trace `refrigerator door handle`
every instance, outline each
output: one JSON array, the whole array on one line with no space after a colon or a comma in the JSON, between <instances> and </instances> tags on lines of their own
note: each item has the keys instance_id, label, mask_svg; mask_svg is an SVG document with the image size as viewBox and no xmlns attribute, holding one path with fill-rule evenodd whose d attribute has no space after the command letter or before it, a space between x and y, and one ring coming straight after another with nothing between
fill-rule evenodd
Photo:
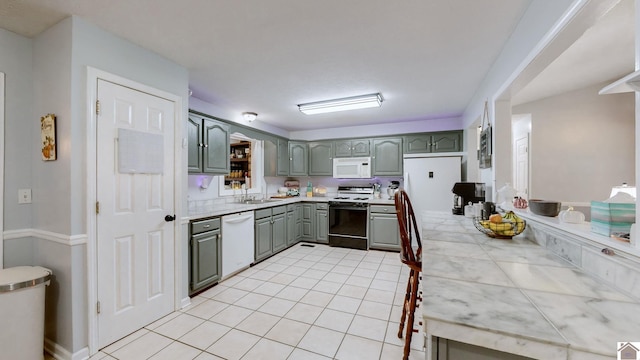
<instances>
[{"instance_id":1,"label":"refrigerator door handle","mask_svg":"<svg viewBox=\"0 0 640 360\"><path fill-rule=\"evenodd\" d=\"M410 181L409 172L405 172L404 175L404 189L409 195L410 191Z\"/></svg>"}]
</instances>

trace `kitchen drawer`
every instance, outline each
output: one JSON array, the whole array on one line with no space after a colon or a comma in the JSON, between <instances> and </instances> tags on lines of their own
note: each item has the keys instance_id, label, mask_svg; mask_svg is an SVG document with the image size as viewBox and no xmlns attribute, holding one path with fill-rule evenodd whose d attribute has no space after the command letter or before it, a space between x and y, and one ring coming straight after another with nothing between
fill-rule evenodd
<instances>
[{"instance_id":1,"label":"kitchen drawer","mask_svg":"<svg viewBox=\"0 0 640 360\"><path fill-rule=\"evenodd\" d=\"M319 209L326 210L328 209L328 203L316 203L316 209L319 210Z\"/></svg>"},{"instance_id":2,"label":"kitchen drawer","mask_svg":"<svg viewBox=\"0 0 640 360\"><path fill-rule=\"evenodd\" d=\"M383 213L394 214L396 213L395 206L389 205L371 205L370 208L370 212L373 213Z\"/></svg>"},{"instance_id":3,"label":"kitchen drawer","mask_svg":"<svg viewBox=\"0 0 640 360\"><path fill-rule=\"evenodd\" d=\"M287 205L287 210L288 212L295 211L297 204L291 204Z\"/></svg>"},{"instance_id":4,"label":"kitchen drawer","mask_svg":"<svg viewBox=\"0 0 640 360\"><path fill-rule=\"evenodd\" d=\"M271 208L271 210L273 215L282 214L286 213L287 209L287 206L278 206Z\"/></svg>"},{"instance_id":5,"label":"kitchen drawer","mask_svg":"<svg viewBox=\"0 0 640 360\"><path fill-rule=\"evenodd\" d=\"M266 217L270 217L272 213L271 208L267 208L263 209L255 210L255 219L261 219Z\"/></svg>"},{"instance_id":6,"label":"kitchen drawer","mask_svg":"<svg viewBox=\"0 0 640 360\"><path fill-rule=\"evenodd\" d=\"M193 235L209 231L215 230L220 228L220 218L216 217L218 218L213 218L191 222L191 234Z\"/></svg>"}]
</instances>

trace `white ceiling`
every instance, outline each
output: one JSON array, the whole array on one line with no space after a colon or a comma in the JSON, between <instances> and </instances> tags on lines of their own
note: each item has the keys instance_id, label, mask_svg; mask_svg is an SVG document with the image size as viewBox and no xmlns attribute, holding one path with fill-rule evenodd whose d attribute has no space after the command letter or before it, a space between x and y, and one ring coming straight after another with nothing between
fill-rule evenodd
<instances>
[{"instance_id":1,"label":"white ceiling","mask_svg":"<svg viewBox=\"0 0 640 360\"><path fill-rule=\"evenodd\" d=\"M634 71L635 56L634 33L634 0L621 0L617 5L601 18L576 41L523 89L512 97L512 104L517 105L582 88L607 81L616 80Z\"/></svg>"},{"instance_id":2,"label":"white ceiling","mask_svg":"<svg viewBox=\"0 0 640 360\"><path fill-rule=\"evenodd\" d=\"M399 1L375 0L360 1L326 0L322 1L260 0L225 1L221 0L81 0L1 0L0 5L0 27L32 38L72 13L85 20L166 57L187 68L193 96L239 115L245 111L258 112L258 120L290 131L454 117L460 116L531 0L458 0L436 1L412 0ZM385 100L381 108L308 116L300 114L296 104L379 92ZM544 87L533 95L522 92L528 99L545 95ZM556 73L552 78L556 85L562 82Z\"/></svg>"}]
</instances>

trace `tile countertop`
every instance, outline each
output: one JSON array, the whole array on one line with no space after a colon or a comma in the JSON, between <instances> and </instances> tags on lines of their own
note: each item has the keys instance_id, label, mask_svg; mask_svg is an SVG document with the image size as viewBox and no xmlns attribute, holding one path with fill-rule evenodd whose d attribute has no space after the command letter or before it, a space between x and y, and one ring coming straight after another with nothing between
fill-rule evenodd
<instances>
[{"instance_id":1,"label":"tile countertop","mask_svg":"<svg viewBox=\"0 0 640 360\"><path fill-rule=\"evenodd\" d=\"M539 359L616 359L617 342L640 341L640 301L625 294L586 274L566 261L526 238L524 234L509 240L493 239L479 232L474 226L471 219L446 213L429 212L423 219L423 315L428 336L436 336L506 352Z\"/></svg>"},{"instance_id":2,"label":"tile countertop","mask_svg":"<svg viewBox=\"0 0 640 360\"><path fill-rule=\"evenodd\" d=\"M285 205L301 202L329 202L333 197L322 197L318 196L314 197L296 196L298 197L293 197L278 199L274 198L270 199L275 201L271 201L260 204L246 204L230 202L226 203L212 203L208 206L199 207L189 212L186 221L196 220L209 217L220 216L239 212L250 211L263 208ZM368 203L372 205L394 205L394 200L388 200L384 198L368 200Z\"/></svg>"}]
</instances>

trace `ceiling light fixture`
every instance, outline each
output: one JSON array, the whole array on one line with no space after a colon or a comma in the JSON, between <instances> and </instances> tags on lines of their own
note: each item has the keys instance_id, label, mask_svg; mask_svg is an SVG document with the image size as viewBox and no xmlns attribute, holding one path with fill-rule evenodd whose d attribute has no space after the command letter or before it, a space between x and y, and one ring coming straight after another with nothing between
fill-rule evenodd
<instances>
[{"instance_id":1,"label":"ceiling light fixture","mask_svg":"<svg viewBox=\"0 0 640 360\"><path fill-rule=\"evenodd\" d=\"M305 114L308 115L349 110L368 108L375 107L380 107L383 100L380 93L365 95L317 102L302 104L298 105L300 111Z\"/></svg>"},{"instance_id":2,"label":"ceiling light fixture","mask_svg":"<svg viewBox=\"0 0 640 360\"><path fill-rule=\"evenodd\" d=\"M257 117L257 113L253 112L243 112L242 114L244 119L250 122L254 121Z\"/></svg>"}]
</instances>

